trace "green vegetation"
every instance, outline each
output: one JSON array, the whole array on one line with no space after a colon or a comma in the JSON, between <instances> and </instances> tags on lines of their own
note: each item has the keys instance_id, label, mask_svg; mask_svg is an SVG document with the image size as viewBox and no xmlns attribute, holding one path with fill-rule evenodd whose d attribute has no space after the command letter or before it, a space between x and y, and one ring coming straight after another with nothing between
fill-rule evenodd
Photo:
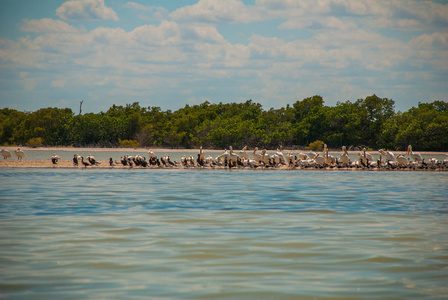
<instances>
[{"instance_id":1,"label":"green vegetation","mask_svg":"<svg viewBox=\"0 0 448 300\"><path fill-rule=\"evenodd\" d=\"M139 142L136 140L123 140L119 139L119 144L121 147L134 148L138 148L139 146Z\"/></svg>"},{"instance_id":2,"label":"green vegetation","mask_svg":"<svg viewBox=\"0 0 448 300\"><path fill-rule=\"evenodd\" d=\"M75 115L71 109L44 108L34 112L22 112L8 108L0 109L0 144L17 145L76 146L90 146L113 147L120 146L135 147L139 145L143 147L198 148L201 144L204 148L226 148L230 145L237 149L244 146L274 149L278 147L291 148L308 145L318 141L323 141L331 148L354 145L358 146L362 145L373 149L384 148L395 150L399 149L404 150L408 144L412 144L415 150L428 150L441 151L448 150L448 103L441 101L422 103L406 112L394 112L394 100L373 95L353 102L339 102L333 107L325 106L323 98L319 96L310 97L278 109L264 110L261 105L250 100L243 103L212 104L207 101L199 105L186 106L176 111L163 111L158 107L141 107L137 102L123 106L114 105L106 112Z\"/></svg>"}]
</instances>

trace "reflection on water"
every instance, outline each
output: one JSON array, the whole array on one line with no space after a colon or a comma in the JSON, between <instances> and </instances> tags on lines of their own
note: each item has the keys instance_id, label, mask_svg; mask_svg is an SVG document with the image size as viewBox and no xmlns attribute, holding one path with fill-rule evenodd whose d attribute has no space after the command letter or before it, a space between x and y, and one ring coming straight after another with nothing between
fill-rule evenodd
<instances>
[{"instance_id":1,"label":"reflection on water","mask_svg":"<svg viewBox=\"0 0 448 300\"><path fill-rule=\"evenodd\" d=\"M447 297L448 257L448 176L444 173L422 172L372 172L314 171L301 172L281 171L219 170L154 170L150 171L128 170L21 170L3 169L0 178L0 295L6 298L149 298L262 298L266 299L329 298L353 299L382 298L415 299Z\"/></svg>"}]
</instances>

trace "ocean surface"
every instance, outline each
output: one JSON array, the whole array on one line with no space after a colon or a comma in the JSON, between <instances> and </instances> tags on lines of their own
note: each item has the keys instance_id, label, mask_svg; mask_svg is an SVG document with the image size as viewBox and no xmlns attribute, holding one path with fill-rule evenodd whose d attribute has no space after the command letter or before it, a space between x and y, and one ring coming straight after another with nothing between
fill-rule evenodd
<instances>
[{"instance_id":1,"label":"ocean surface","mask_svg":"<svg viewBox=\"0 0 448 300\"><path fill-rule=\"evenodd\" d=\"M448 172L319 171L253 170L85 169L16 169L2 168L0 174L0 298L11 299L448 299Z\"/></svg>"}]
</instances>

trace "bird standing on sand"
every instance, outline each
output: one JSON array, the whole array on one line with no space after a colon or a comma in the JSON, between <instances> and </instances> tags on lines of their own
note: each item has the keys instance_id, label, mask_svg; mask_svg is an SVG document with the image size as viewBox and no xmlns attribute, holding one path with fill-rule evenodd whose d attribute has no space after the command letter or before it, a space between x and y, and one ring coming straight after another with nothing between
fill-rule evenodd
<instances>
[{"instance_id":1,"label":"bird standing on sand","mask_svg":"<svg viewBox=\"0 0 448 300\"><path fill-rule=\"evenodd\" d=\"M52 164L55 165L57 164L59 159L60 159L60 156L59 156L55 154L53 154L53 156L51 158Z\"/></svg>"},{"instance_id":2,"label":"bird standing on sand","mask_svg":"<svg viewBox=\"0 0 448 300\"><path fill-rule=\"evenodd\" d=\"M73 164L74 166L78 166L79 162L77 153L76 155L75 153L73 159Z\"/></svg>"},{"instance_id":3,"label":"bird standing on sand","mask_svg":"<svg viewBox=\"0 0 448 300\"><path fill-rule=\"evenodd\" d=\"M407 150L406 154L410 154L411 158L415 161L418 162L422 162L423 160L423 159L420 153L415 153L412 151L412 147L410 144L407 149Z\"/></svg>"},{"instance_id":4,"label":"bird standing on sand","mask_svg":"<svg viewBox=\"0 0 448 300\"><path fill-rule=\"evenodd\" d=\"M27 156L26 155L24 151L19 148L18 147L15 151L14 149L14 152L18 159L19 160L24 159L22 158Z\"/></svg>"},{"instance_id":5,"label":"bird standing on sand","mask_svg":"<svg viewBox=\"0 0 448 300\"><path fill-rule=\"evenodd\" d=\"M89 163L84 161L84 157L81 157L81 162L84 166L85 168L90 165Z\"/></svg>"},{"instance_id":6,"label":"bird standing on sand","mask_svg":"<svg viewBox=\"0 0 448 300\"><path fill-rule=\"evenodd\" d=\"M0 152L0 156L1 155L5 158L3 159L12 158L12 154L7 150L6 149L2 149Z\"/></svg>"}]
</instances>

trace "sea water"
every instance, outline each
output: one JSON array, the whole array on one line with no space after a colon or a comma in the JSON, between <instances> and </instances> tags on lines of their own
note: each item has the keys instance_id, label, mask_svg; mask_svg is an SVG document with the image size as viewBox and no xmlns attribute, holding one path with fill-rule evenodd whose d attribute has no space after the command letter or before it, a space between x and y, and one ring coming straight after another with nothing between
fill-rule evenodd
<instances>
[{"instance_id":1,"label":"sea water","mask_svg":"<svg viewBox=\"0 0 448 300\"><path fill-rule=\"evenodd\" d=\"M295 299L448 299L448 174L444 172L409 172L245 170L51 169L4 169L0 173L0 298L13 299Z\"/></svg>"}]
</instances>

